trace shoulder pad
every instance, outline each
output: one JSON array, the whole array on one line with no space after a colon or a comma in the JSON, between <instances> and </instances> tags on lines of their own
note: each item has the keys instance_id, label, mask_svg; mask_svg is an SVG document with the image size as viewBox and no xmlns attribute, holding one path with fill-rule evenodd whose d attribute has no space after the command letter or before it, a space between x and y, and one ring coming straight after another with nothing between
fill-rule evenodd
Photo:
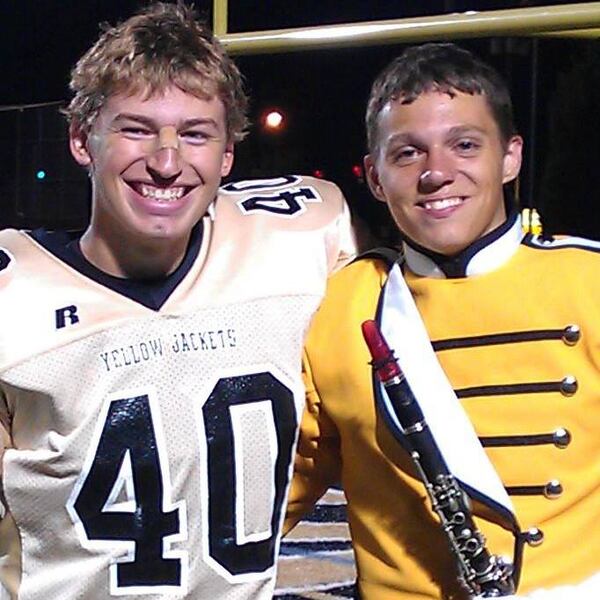
<instances>
[{"instance_id":1,"label":"shoulder pad","mask_svg":"<svg viewBox=\"0 0 600 600\"><path fill-rule=\"evenodd\" d=\"M323 203L323 194L327 188L340 191L334 184L313 178L296 175L289 175L270 179L246 180L228 183L220 188L220 194L227 196L234 200L241 212L245 215L260 213L269 213L280 217L291 218L299 216L305 212L309 203Z\"/></svg>"}]
</instances>

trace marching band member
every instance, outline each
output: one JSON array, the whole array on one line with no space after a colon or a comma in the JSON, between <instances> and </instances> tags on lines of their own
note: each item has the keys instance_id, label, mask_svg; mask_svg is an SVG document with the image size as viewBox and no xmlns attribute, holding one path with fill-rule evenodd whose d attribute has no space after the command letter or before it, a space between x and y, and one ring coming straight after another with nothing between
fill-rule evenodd
<instances>
[{"instance_id":1,"label":"marching band member","mask_svg":"<svg viewBox=\"0 0 600 600\"><path fill-rule=\"evenodd\" d=\"M403 238L403 260L395 252L371 253L331 278L326 297L313 322L306 347L305 367L307 398L286 525L288 529L306 512L332 482L341 481L347 497L349 522L356 556L360 597L364 600L463 599L474 595L459 582L457 561L401 435L381 406L381 388L373 379L369 353L360 333L363 321L377 319L426 415L449 467L473 498L474 520L493 555L522 557L519 583L515 565L516 597L562 600L598 598L600 563L600 393L600 244L572 237L545 238L523 233L518 212L505 195L503 188L517 177L521 164L522 140L515 132L509 93L497 73L468 52L450 44L429 44L409 49L386 68L373 84L366 117L369 153L364 162L371 191L378 200L386 203Z\"/></svg>"}]
</instances>

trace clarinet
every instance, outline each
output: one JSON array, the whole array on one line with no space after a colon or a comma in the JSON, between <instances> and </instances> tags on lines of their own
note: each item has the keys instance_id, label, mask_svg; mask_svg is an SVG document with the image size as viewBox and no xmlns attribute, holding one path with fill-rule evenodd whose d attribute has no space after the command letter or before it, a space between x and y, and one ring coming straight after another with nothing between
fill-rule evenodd
<instances>
[{"instance_id":1,"label":"clarinet","mask_svg":"<svg viewBox=\"0 0 600 600\"><path fill-rule=\"evenodd\" d=\"M393 353L374 320L362 323L362 332L372 357L371 363L391 402L396 416L402 426L411 455L417 471L425 486L434 511L438 516L449 543L451 551L457 562L459 582L471 597L498 597L513 594L515 589L512 564L501 557L489 553L485 546L485 539L474 523L469 499L449 470L438 446L425 420L421 409Z\"/></svg>"}]
</instances>

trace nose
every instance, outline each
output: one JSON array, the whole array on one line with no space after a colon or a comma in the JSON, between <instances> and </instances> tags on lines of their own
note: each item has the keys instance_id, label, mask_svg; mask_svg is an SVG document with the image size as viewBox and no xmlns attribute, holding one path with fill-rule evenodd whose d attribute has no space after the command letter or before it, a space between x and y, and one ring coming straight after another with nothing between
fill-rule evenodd
<instances>
[{"instance_id":1,"label":"nose","mask_svg":"<svg viewBox=\"0 0 600 600\"><path fill-rule=\"evenodd\" d=\"M179 147L179 140L176 129L171 126L165 126L159 130L157 138L156 146L147 159L147 169L154 178L162 180L173 180L181 173L182 169L180 152Z\"/></svg>"},{"instance_id":2,"label":"nose","mask_svg":"<svg viewBox=\"0 0 600 600\"><path fill-rule=\"evenodd\" d=\"M181 158L178 149L170 148L161 148L149 155L146 162L148 171L154 179L165 180L174 180L182 173Z\"/></svg>"},{"instance_id":3,"label":"nose","mask_svg":"<svg viewBox=\"0 0 600 600\"><path fill-rule=\"evenodd\" d=\"M445 186L446 185L453 182L455 177L455 170L451 158L441 149L432 149L428 154L424 169L419 177L419 190L423 193L430 193Z\"/></svg>"}]
</instances>

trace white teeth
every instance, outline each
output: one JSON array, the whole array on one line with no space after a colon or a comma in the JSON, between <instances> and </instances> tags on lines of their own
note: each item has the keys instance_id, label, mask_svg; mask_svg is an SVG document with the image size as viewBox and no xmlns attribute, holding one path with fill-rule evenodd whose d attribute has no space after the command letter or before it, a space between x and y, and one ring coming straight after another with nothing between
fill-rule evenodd
<instances>
[{"instance_id":1,"label":"white teeth","mask_svg":"<svg viewBox=\"0 0 600 600\"><path fill-rule=\"evenodd\" d=\"M184 195L185 187L161 188L145 185L140 185L140 193L145 197L160 201L167 202L179 199Z\"/></svg>"},{"instance_id":2,"label":"white teeth","mask_svg":"<svg viewBox=\"0 0 600 600\"><path fill-rule=\"evenodd\" d=\"M458 197L454 197L452 198L446 198L444 199L427 201L423 203L424 208L428 210L440 210L459 205L463 201Z\"/></svg>"}]
</instances>

